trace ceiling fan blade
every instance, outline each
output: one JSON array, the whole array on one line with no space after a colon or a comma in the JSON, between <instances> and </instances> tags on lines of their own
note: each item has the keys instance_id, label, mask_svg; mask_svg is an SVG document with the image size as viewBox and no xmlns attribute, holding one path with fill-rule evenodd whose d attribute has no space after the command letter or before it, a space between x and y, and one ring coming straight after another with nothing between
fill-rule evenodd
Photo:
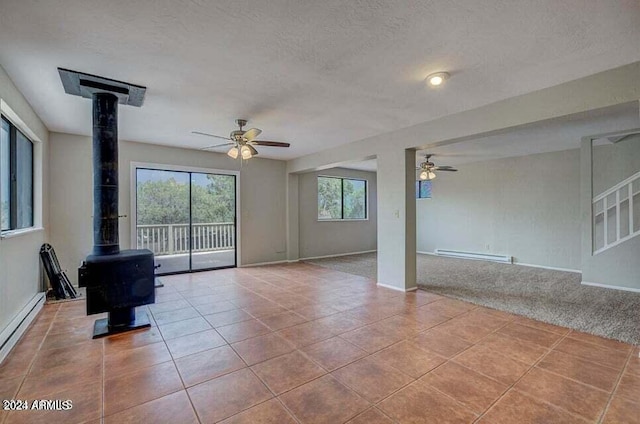
<instances>
[{"instance_id":1,"label":"ceiling fan blade","mask_svg":"<svg viewBox=\"0 0 640 424\"><path fill-rule=\"evenodd\" d=\"M446 166L442 165L444 166L438 166L438 168L443 169L451 169L454 167L450 166Z\"/></svg>"},{"instance_id":2,"label":"ceiling fan blade","mask_svg":"<svg viewBox=\"0 0 640 424\"><path fill-rule=\"evenodd\" d=\"M454 168L442 168L436 167L432 169L438 171L444 171L457 172L458 170Z\"/></svg>"},{"instance_id":3,"label":"ceiling fan blade","mask_svg":"<svg viewBox=\"0 0 640 424\"><path fill-rule=\"evenodd\" d=\"M201 135L216 138L227 140L230 140L229 137L225 137L211 134L197 131L192 131L192 134Z\"/></svg>"},{"instance_id":4,"label":"ceiling fan blade","mask_svg":"<svg viewBox=\"0 0 640 424\"><path fill-rule=\"evenodd\" d=\"M269 141L260 140L256 140L251 142L252 144L257 145L263 146L278 147L290 147L290 143L283 142Z\"/></svg>"},{"instance_id":5,"label":"ceiling fan blade","mask_svg":"<svg viewBox=\"0 0 640 424\"><path fill-rule=\"evenodd\" d=\"M235 145L235 143L233 142L227 142L229 143L224 143L216 145L209 146L201 148L200 150L207 150L216 148L221 147Z\"/></svg>"},{"instance_id":6,"label":"ceiling fan blade","mask_svg":"<svg viewBox=\"0 0 640 424\"><path fill-rule=\"evenodd\" d=\"M243 133L243 137L248 141L253 141L257 136L261 134L262 131L261 130L256 128L252 128Z\"/></svg>"}]
</instances>

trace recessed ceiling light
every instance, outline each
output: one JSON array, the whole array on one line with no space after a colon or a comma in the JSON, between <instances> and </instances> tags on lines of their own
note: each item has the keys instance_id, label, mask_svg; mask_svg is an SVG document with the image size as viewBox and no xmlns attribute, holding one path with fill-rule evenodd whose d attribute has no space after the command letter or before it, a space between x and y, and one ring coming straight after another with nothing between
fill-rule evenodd
<instances>
[{"instance_id":1,"label":"recessed ceiling light","mask_svg":"<svg viewBox=\"0 0 640 424\"><path fill-rule=\"evenodd\" d=\"M426 78L426 79L429 85L433 87L436 87L441 85L448 79L450 75L446 72L439 72L431 74Z\"/></svg>"}]
</instances>

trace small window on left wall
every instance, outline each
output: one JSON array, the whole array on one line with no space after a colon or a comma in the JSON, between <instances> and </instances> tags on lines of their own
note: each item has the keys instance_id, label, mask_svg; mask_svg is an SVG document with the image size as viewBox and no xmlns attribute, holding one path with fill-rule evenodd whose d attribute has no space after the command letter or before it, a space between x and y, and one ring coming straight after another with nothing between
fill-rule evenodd
<instances>
[{"instance_id":1,"label":"small window on left wall","mask_svg":"<svg viewBox=\"0 0 640 424\"><path fill-rule=\"evenodd\" d=\"M0 230L5 231L18 230L33 227L34 223L33 167L33 143L8 120L3 115L1 119L0 140Z\"/></svg>"}]
</instances>

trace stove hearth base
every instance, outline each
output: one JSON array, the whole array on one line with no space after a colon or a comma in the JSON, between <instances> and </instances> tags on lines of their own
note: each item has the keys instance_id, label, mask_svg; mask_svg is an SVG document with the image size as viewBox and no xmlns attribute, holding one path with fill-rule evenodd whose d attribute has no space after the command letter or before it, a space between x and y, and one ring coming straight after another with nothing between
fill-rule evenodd
<instances>
[{"instance_id":1,"label":"stove hearth base","mask_svg":"<svg viewBox=\"0 0 640 424\"><path fill-rule=\"evenodd\" d=\"M94 324L93 339L96 339L108 336L149 327L151 327L150 320L146 311L139 311L136 313L135 308L123 308L125 309L116 310L109 312L107 318L97 319Z\"/></svg>"}]
</instances>

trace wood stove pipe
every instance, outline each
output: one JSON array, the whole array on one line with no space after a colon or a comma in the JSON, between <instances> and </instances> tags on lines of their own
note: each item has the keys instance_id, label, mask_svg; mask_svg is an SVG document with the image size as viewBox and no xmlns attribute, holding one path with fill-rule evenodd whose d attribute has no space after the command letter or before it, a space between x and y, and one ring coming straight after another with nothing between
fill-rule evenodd
<instances>
[{"instance_id":1,"label":"wood stove pipe","mask_svg":"<svg viewBox=\"0 0 640 424\"><path fill-rule=\"evenodd\" d=\"M93 94L93 194L93 222L94 242L93 255L109 255L119 253L118 194L118 97L113 94L101 92Z\"/></svg>"}]
</instances>

